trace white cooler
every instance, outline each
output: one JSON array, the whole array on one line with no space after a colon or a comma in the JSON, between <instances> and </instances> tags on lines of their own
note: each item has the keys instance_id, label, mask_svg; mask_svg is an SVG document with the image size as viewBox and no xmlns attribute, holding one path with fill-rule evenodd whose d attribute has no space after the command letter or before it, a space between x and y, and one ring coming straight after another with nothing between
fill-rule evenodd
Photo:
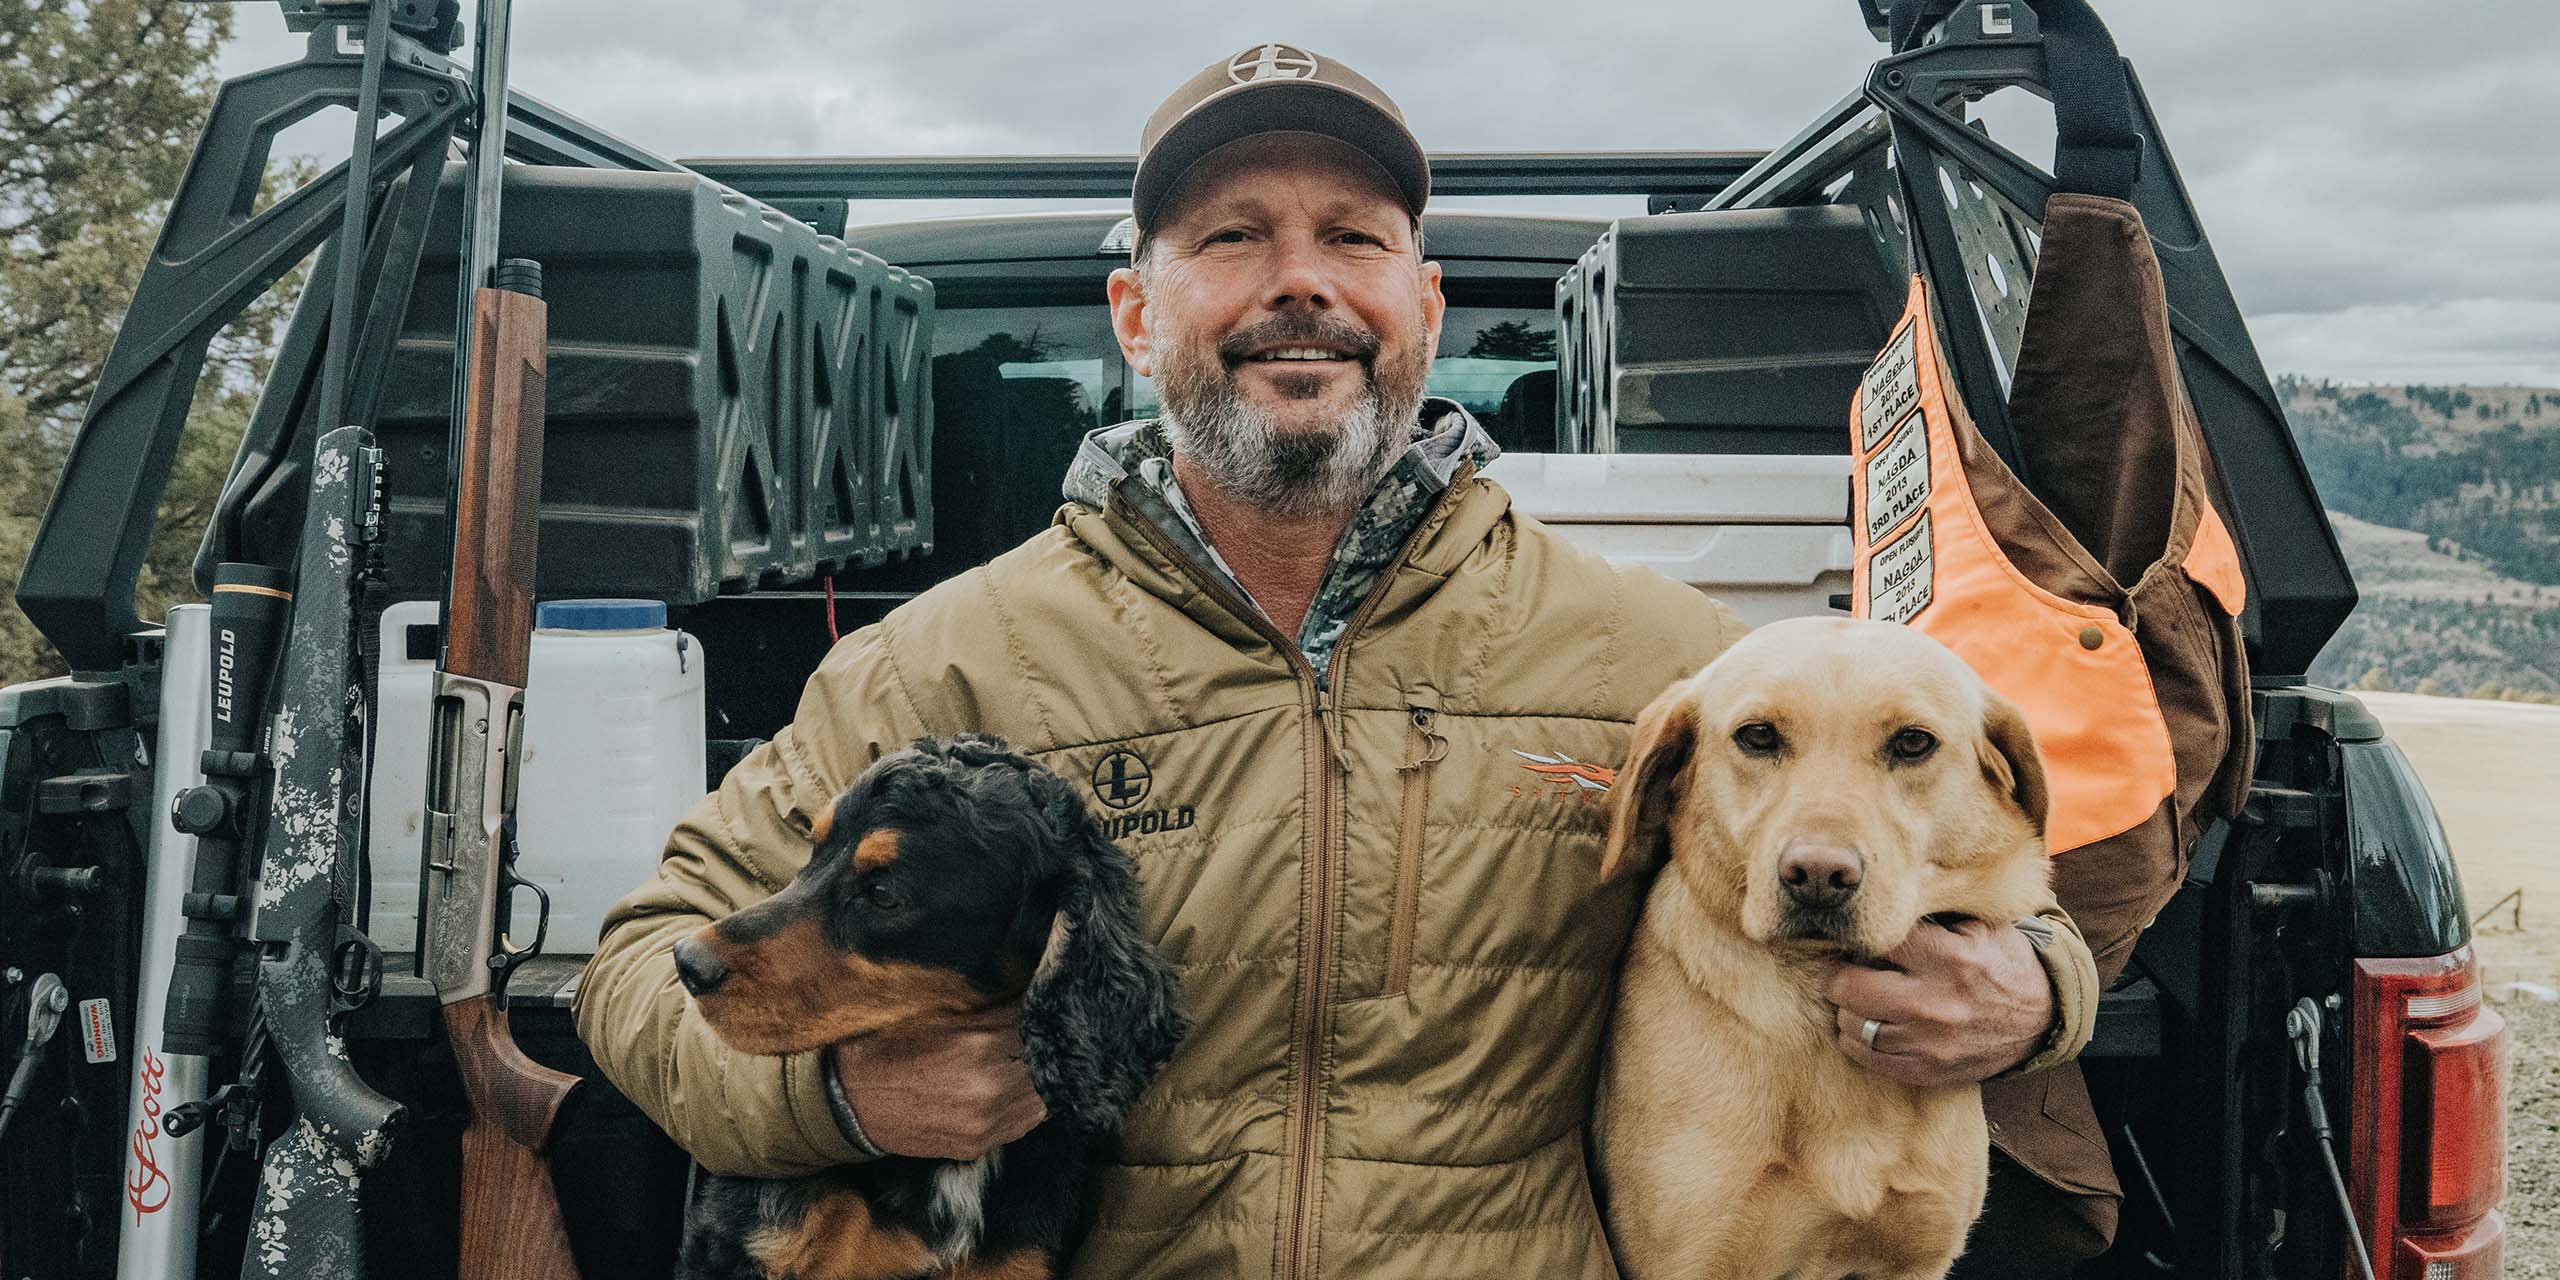
<instances>
[{"instance_id":1,"label":"white cooler","mask_svg":"<svg viewBox=\"0 0 2560 1280\"><path fill-rule=\"evenodd\" d=\"M1754 627L1786 617L1846 613L1831 602L1851 591L1849 459L1844 455L1635 454L1508 454L1489 465L1484 474L1509 490L1516 510L1534 516L1576 544L1612 560L1641 565L1718 597Z\"/></svg>"}]
</instances>

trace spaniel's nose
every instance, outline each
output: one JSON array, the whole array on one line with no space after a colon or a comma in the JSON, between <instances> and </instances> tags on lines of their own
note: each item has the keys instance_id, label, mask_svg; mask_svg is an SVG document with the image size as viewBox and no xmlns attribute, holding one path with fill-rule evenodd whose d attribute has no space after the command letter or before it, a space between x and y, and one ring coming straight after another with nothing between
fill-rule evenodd
<instances>
[{"instance_id":1,"label":"spaniel's nose","mask_svg":"<svg viewBox=\"0 0 2560 1280\"><path fill-rule=\"evenodd\" d=\"M705 996L718 988L729 975L729 969L714 956L710 947L693 938L689 937L678 942L673 950L678 977L687 991L695 997Z\"/></svg>"},{"instance_id":2,"label":"spaniel's nose","mask_svg":"<svg viewBox=\"0 0 2560 1280\"><path fill-rule=\"evenodd\" d=\"M1862 877L1862 862L1853 851L1807 841L1793 842L1782 851L1779 873L1784 890L1794 902L1808 908L1834 909L1844 905L1858 888Z\"/></svg>"}]
</instances>

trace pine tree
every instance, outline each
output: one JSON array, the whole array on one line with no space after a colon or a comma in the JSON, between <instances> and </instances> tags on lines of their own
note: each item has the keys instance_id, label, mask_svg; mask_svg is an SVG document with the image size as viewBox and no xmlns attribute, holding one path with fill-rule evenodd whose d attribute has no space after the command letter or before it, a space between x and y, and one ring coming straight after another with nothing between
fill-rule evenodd
<instances>
[{"instance_id":1,"label":"pine tree","mask_svg":"<svg viewBox=\"0 0 2560 1280\"><path fill-rule=\"evenodd\" d=\"M175 0L0 0L0 244L0 447L8 461L0 466L0 685L60 671L63 665L13 603L16 580L77 428L213 99L215 55L231 31L232 7ZM301 278L298 271L230 326L213 346L139 582L137 607L154 619L173 603L194 598L190 562L254 401L284 308ZM307 167L279 164L269 178L270 188L288 187Z\"/></svg>"}]
</instances>

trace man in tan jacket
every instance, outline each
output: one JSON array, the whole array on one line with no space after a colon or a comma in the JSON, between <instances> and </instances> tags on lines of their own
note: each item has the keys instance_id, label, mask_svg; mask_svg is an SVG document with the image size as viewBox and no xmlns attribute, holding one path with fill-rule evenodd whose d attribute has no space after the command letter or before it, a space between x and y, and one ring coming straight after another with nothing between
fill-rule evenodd
<instances>
[{"instance_id":1,"label":"man in tan jacket","mask_svg":"<svg viewBox=\"0 0 2560 1280\"><path fill-rule=\"evenodd\" d=\"M781 887L809 857L808 822L872 760L921 735L990 731L1081 782L1142 868L1146 928L1180 973L1195 1031L1139 1104L1091 1189L1097 1205L1074 1268L1078 1275L1612 1276L1582 1148L1608 995L1644 886L1598 878L1606 780L1647 700L1718 653L1741 629L1724 607L1683 586L1585 554L1524 517L1477 470L1496 450L1461 407L1423 395L1445 304L1418 234L1430 178L1421 150L1382 91L1336 62L1274 43L1213 63L1147 121L1133 202L1139 244L1108 290L1112 321L1130 365L1157 380L1164 416L1097 432L1084 446L1051 529L840 642L809 681L795 721L744 761L675 830L656 878L616 907L578 996L579 1028L610 1077L709 1169L780 1177L887 1153L969 1159L1024 1132L1041 1117L1006 1009L959 1024L900 1029L791 1059L751 1059L725 1049L687 1005L669 951L676 939ZM1902 971L1847 970L1832 995L1854 1017L1897 1025L1892 1055L1845 1038L1843 1050L1905 1080L1971 1081L2066 1060L2086 1041L2097 994L2089 954L2061 916L1928 930L1897 956ZM1576 777L1527 769L1532 760L1577 762Z\"/></svg>"}]
</instances>

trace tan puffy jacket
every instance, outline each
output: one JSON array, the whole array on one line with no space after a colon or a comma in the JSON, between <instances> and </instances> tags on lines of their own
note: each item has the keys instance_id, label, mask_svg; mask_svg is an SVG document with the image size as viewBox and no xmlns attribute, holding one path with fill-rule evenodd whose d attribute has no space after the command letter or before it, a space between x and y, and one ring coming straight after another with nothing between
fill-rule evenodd
<instances>
[{"instance_id":1,"label":"tan puffy jacket","mask_svg":"<svg viewBox=\"0 0 2560 1280\"><path fill-rule=\"evenodd\" d=\"M1730 612L1691 589L1587 555L1511 509L1497 485L1460 476L1358 614L1332 662L1332 691L1320 698L1294 648L1115 499L1107 512L1068 506L1056 527L841 642L809 682L794 723L740 764L676 831L656 879L615 908L578 998L579 1029L612 1079L710 1169L782 1176L855 1158L830 1117L816 1056L755 1060L725 1050L687 1005L667 951L678 936L781 887L806 858L806 821L873 758L922 734L992 731L1093 790L1093 803L1141 866L1146 927L1178 969L1195 1030L1131 1115L1114 1159L1096 1173L1097 1210L1074 1272L1092 1276L1613 1276L1582 1149L1606 1009L1644 886L1597 879L1606 781L1645 702L1740 634ZM2088 957L2070 929L2049 955L2077 1047L2095 994Z\"/></svg>"}]
</instances>

